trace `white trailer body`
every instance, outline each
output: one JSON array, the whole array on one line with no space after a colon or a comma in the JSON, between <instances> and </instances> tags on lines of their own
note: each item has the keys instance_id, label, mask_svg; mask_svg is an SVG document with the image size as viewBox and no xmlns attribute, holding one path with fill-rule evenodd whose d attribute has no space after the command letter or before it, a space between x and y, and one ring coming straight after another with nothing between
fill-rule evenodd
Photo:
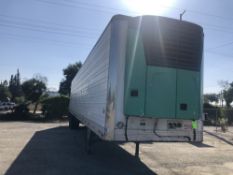
<instances>
[{"instance_id":1,"label":"white trailer body","mask_svg":"<svg viewBox=\"0 0 233 175\"><path fill-rule=\"evenodd\" d=\"M96 44L88 56L82 67L72 82L69 110L71 115L78 119L82 123L104 140L115 141L137 141L141 142L152 141L202 141L203 137L202 104L202 54L199 53L201 62L195 63L201 68L196 70L188 70L184 67L174 66L160 66L146 65L145 81L154 76L149 76L147 72L155 66L159 76L165 70L177 72L175 73L164 73L165 82L158 80L159 83L154 83L156 87L151 87L154 80L148 85L138 82L139 86L143 84L143 88L146 88L145 92L133 85L134 82L141 80L140 74L133 82L126 79L134 74L134 70L139 73L142 69L132 62L140 57L140 53L136 53L139 46L137 39L144 36L139 36L141 31L143 20L151 22L156 20L165 27L168 24L189 26L200 29L202 35L202 29L200 26L190 23L162 17L149 16L137 17L130 17L117 15L112 18ZM182 85L186 79L182 79L181 86L177 85L178 79L175 82L174 88L168 86L171 78L166 79L166 77L177 77L181 71L187 71L191 78L187 78L188 84L192 84L194 89L187 89L189 85ZM132 33L129 28L135 28L137 32L134 39L134 53L131 54L132 61L126 62L129 57L129 37ZM173 99L169 99L174 91L175 95L180 94L186 97L176 98L184 100L178 104L175 102L171 105ZM144 94L142 103L136 100L141 97L140 94ZM163 92L165 97L158 100L154 97L161 96ZM194 93L194 97L189 97L188 90L192 91L190 95ZM145 95L151 91L158 91L157 95L153 93ZM194 80L193 77L197 71L198 78ZM164 88L155 88L161 83ZM153 97L155 102L147 100ZM198 51L203 47L202 42ZM133 65L137 67L134 68L128 68ZM162 90L167 89L167 94ZM167 111L173 111L174 107L174 114ZM200 40L203 41L203 35ZM177 90L179 87L182 91ZM129 70L133 69L129 74ZM162 104L164 106L158 107ZM129 95L127 90L129 89Z\"/></svg>"}]
</instances>

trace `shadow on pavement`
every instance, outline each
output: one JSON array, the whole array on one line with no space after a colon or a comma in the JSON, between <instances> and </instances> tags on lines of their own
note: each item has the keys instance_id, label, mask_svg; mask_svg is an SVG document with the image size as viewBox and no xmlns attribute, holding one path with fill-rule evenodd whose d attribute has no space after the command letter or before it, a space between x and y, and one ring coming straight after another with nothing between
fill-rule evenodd
<instances>
[{"instance_id":1,"label":"shadow on pavement","mask_svg":"<svg viewBox=\"0 0 233 175\"><path fill-rule=\"evenodd\" d=\"M10 111L10 112L8 111L4 113L1 110L0 113L0 122L13 122L18 121L38 123L45 123L58 122L62 122L67 121L67 117L65 116L64 116L57 118L48 118L48 119L43 117L42 118L40 114L35 114L29 113L25 115L22 115L16 114Z\"/></svg>"},{"instance_id":2,"label":"shadow on pavement","mask_svg":"<svg viewBox=\"0 0 233 175\"><path fill-rule=\"evenodd\" d=\"M214 146L202 143L196 142L197 143L193 142L190 142L190 144L199 148L214 148Z\"/></svg>"},{"instance_id":3,"label":"shadow on pavement","mask_svg":"<svg viewBox=\"0 0 233 175\"><path fill-rule=\"evenodd\" d=\"M232 146L233 146L233 142L230 141L220 136L205 130L204 131L204 132L222 141Z\"/></svg>"},{"instance_id":4,"label":"shadow on pavement","mask_svg":"<svg viewBox=\"0 0 233 175\"><path fill-rule=\"evenodd\" d=\"M64 174L71 175L75 174L78 175L146 175L155 175L144 163L139 160L135 159L135 157L114 143L102 142L96 144L93 149L94 153L91 155L87 155L84 148L85 143L84 142L85 129L74 131L69 130L68 127L59 127L36 132L29 142L27 144L7 171L5 175L16 175L20 174L25 175L66 175Z\"/></svg>"}]
</instances>

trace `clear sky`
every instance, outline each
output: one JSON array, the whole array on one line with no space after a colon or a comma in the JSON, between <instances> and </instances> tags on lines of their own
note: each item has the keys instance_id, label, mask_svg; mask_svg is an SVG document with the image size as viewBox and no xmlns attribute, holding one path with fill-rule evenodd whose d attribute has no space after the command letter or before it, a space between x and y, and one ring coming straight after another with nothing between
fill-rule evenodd
<instances>
[{"instance_id":1,"label":"clear sky","mask_svg":"<svg viewBox=\"0 0 233 175\"><path fill-rule=\"evenodd\" d=\"M231 0L168 0L79 0L0 0L0 81L5 79L9 80L11 74L15 73L18 67L23 80L31 78L35 74L39 73L48 78L48 87L58 89L59 83L62 78L62 69L70 63L81 61L83 62L107 24L113 15L118 14L122 14L134 16L141 14L151 14L170 17L178 19L181 12L185 9L186 11L182 19L202 25L204 29L205 38L204 53L204 92L219 92L218 80L224 80L233 81L233 1Z\"/></svg>"}]
</instances>

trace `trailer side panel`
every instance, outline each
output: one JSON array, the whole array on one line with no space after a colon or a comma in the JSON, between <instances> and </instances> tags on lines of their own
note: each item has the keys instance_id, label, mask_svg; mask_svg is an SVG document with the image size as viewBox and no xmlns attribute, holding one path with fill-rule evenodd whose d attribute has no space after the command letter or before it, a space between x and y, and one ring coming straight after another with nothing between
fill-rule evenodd
<instances>
[{"instance_id":1,"label":"trailer side panel","mask_svg":"<svg viewBox=\"0 0 233 175\"><path fill-rule=\"evenodd\" d=\"M71 91L71 96L69 109L72 115L73 115L95 132L100 135L104 135L105 125L107 93L108 70L109 64L109 56L110 44L111 26L109 25L105 30L100 38L97 43L92 50L84 63L78 74L77 74L72 82Z\"/></svg>"}]
</instances>

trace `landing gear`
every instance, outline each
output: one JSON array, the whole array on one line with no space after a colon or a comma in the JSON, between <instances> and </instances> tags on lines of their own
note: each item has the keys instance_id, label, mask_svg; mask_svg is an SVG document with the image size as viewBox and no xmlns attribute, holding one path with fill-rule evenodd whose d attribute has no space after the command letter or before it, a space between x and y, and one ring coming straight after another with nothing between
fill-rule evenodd
<instances>
[{"instance_id":1,"label":"landing gear","mask_svg":"<svg viewBox=\"0 0 233 175\"><path fill-rule=\"evenodd\" d=\"M87 154L91 154L91 148L93 140L93 132L88 128L87 127L86 136L85 145L85 149L87 153Z\"/></svg>"},{"instance_id":2,"label":"landing gear","mask_svg":"<svg viewBox=\"0 0 233 175\"><path fill-rule=\"evenodd\" d=\"M70 114L68 115L69 119L69 128L72 129L78 129L79 128L79 124L80 124L79 120L72 115Z\"/></svg>"},{"instance_id":3,"label":"landing gear","mask_svg":"<svg viewBox=\"0 0 233 175\"><path fill-rule=\"evenodd\" d=\"M139 142L135 142L135 157L138 158L139 158Z\"/></svg>"}]
</instances>

